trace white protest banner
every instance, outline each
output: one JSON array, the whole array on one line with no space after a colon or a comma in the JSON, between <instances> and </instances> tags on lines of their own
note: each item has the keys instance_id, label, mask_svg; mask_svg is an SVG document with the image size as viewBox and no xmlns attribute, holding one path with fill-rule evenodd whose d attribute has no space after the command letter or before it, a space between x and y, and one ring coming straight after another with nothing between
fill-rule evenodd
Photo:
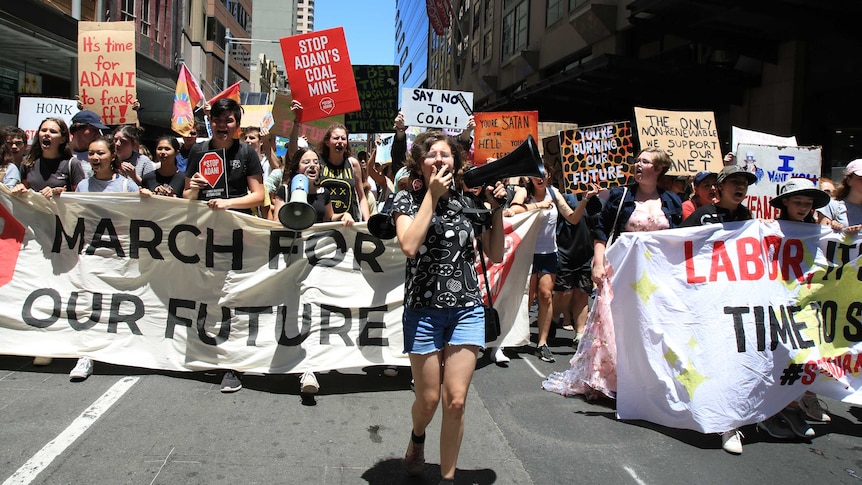
<instances>
[{"instance_id":1,"label":"white protest banner","mask_svg":"<svg viewBox=\"0 0 862 485\"><path fill-rule=\"evenodd\" d=\"M751 211L754 218L776 219L780 212L768 204L778 194L780 184L791 178L806 178L817 184L821 171L821 147L815 146L798 147L794 146L771 146L740 144L736 162L741 168L755 174L757 178L757 183L749 185L745 204Z\"/></svg>"},{"instance_id":2,"label":"white protest banner","mask_svg":"<svg viewBox=\"0 0 862 485\"><path fill-rule=\"evenodd\" d=\"M229 211L213 211L202 202L160 197L141 198L139 194L66 193L52 201L33 193L17 197L0 187L0 280L5 304L0 307L0 354L63 357L85 356L112 364L180 371L228 368L243 372L292 373L374 365L409 365L403 350L401 322L405 260L396 240L383 241L365 232L365 223L346 228L339 223L320 224L298 234L272 222ZM505 346L525 345L529 333L527 317L511 304L522 299L539 217L531 213L507 220L505 261L489 269L495 301L501 317Z\"/></svg>"},{"instance_id":3,"label":"white protest banner","mask_svg":"<svg viewBox=\"0 0 862 485\"><path fill-rule=\"evenodd\" d=\"M706 170L717 173L722 169L723 165L714 113L710 111L702 112L691 112L658 110L635 107L634 111L636 118L638 140L641 150L650 147L663 149L671 155L672 163L668 175L694 175L698 172Z\"/></svg>"},{"instance_id":4,"label":"white protest banner","mask_svg":"<svg viewBox=\"0 0 862 485\"><path fill-rule=\"evenodd\" d=\"M26 132L28 140L32 141L41 123L45 118L52 117L61 119L65 121L67 125L71 125L71 120L79 111L76 100L57 98L29 97L21 97L20 100L17 126Z\"/></svg>"},{"instance_id":5,"label":"white protest banner","mask_svg":"<svg viewBox=\"0 0 862 485\"><path fill-rule=\"evenodd\" d=\"M403 88L402 93L402 111L405 117L405 122L408 126L423 127L462 129L466 128L469 116L473 115L473 92L467 92L415 88Z\"/></svg>"},{"instance_id":6,"label":"white protest banner","mask_svg":"<svg viewBox=\"0 0 862 485\"><path fill-rule=\"evenodd\" d=\"M738 153L738 144L764 145L785 146L797 146L797 141L795 136L785 137L770 134L741 128L732 125L731 143L732 147L732 152L736 154L738 158L743 158Z\"/></svg>"},{"instance_id":7,"label":"white protest banner","mask_svg":"<svg viewBox=\"0 0 862 485\"><path fill-rule=\"evenodd\" d=\"M612 311L617 348L617 414L622 419L642 419L670 427L713 433L722 432L771 417L807 391L851 403L862 404L862 277L859 272L862 235L842 235L820 225L781 221L768 223L753 221L642 233L624 233L606 254L614 270Z\"/></svg>"}]
</instances>

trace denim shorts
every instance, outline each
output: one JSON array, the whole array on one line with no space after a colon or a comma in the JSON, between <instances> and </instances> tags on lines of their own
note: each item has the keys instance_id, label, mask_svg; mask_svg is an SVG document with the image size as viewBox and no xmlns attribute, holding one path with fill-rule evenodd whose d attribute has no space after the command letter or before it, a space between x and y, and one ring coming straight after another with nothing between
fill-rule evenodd
<instances>
[{"instance_id":1,"label":"denim shorts","mask_svg":"<svg viewBox=\"0 0 862 485\"><path fill-rule=\"evenodd\" d=\"M543 273L556 274L558 269L558 264L557 253L538 253L534 254L532 266L531 274L538 274Z\"/></svg>"},{"instance_id":2,"label":"denim shorts","mask_svg":"<svg viewBox=\"0 0 862 485\"><path fill-rule=\"evenodd\" d=\"M427 354L443 350L444 345L471 345L484 348L485 342L485 329L484 308L480 306L445 309L429 308L416 309L404 308L403 315L403 321L404 353Z\"/></svg>"}]
</instances>

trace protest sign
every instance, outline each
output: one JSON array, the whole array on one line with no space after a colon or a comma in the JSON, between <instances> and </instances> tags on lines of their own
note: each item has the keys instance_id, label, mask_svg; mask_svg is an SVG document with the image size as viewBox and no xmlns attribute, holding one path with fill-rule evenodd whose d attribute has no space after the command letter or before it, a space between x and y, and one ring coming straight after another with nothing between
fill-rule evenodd
<instances>
[{"instance_id":1,"label":"protest sign","mask_svg":"<svg viewBox=\"0 0 862 485\"><path fill-rule=\"evenodd\" d=\"M749 185L745 203L754 218L776 219L779 214L778 210L768 204L778 193L780 185L790 178L807 178L816 184L819 179L821 171L821 147L813 146L806 147L784 146L772 146L739 144L736 162L739 167L756 175L758 181Z\"/></svg>"},{"instance_id":2,"label":"protest sign","mask_svg":"<svg viewBox=\"0 0 862 485\"><path fill-rule=\"evenodd\" d=\"M202 157L199 164L199 171L206 180L210 187L209 189L202 189L199 200L207 200L220 198L225 199L230 197L227 184L227 174L224 149L218 149L205 152Z\"/></svg>"},{"instance_id":3,"label":"protest sign","mask_svg":"<svg viewBox=\"0 0 862 485\"><path fill-rule=\"evenodd\" d=\"M242 105L243 114L242 112L241 126L242 128L251 127L271 129L274 124L272 113L272 105Z\"/></svg>"},{"instance_id":4,"label":"protest sign","mask_svg":"<svg viewBox=\"0 0 862 485\"><path fill-rule=\"evenodd\" d=\"M292 96L303 104L302 122L306 122L340 114L356 111L361 109L343 29L338 27L319 31L282 38L280 42L285 62L285 69L290 83Z\"/></svg>"},{"instance_id":5,"label":"protest sign","mask_svg":"<svg viewBox=\"0 0 862 485\"><path fill-rule=\"evenodd\" d=\"M467 125L469 116L473 115L473 92L465 92L427 89L417 88L403 88L402 93L402 111L405 117L405 123L409 126L440 128L449 128L463 130Z\"/></svg>"},{"instance_id":6,"label":"protest sign","mask_svg":"<svg viewBox=\"0 0 862 485\"><path fill-rule=\"evenodd\" d=\"M108 125L125 124L136 124L138 120L136 111L131 108L137 99L136 86L136 58L134 22L88 22L80 21L78 25L78 80L80 100L84 106L100 115L103 123Z\"/></svg>"},{"instance_id":7,"label":"protest sign","mask_svg":"<svg viewBox=\"0 0 862 485\"><path fill-rule=\"evenodd\" d=\"M544 122L539 121L538 135L542 145L542 160L545 165L550 168L553 173L558 179L562 174L562 160L560 155L559 132L564 131L577 129L578 125L574 123ZM562 183L560 180L552 180L553 184Z\"/></svg>"},{"instance_id":8,"label":"protest sign","mask_svg":"<svg viewBox=\"0 0 862 485\"><path fill-rule=\"evenodd\" d=\"M613 301L611 305L617 348L617 412L620 419L642 419L672 428L717 433L756 423L776 414L808 390L824 396L862 405L862 306L858 298L862 291L862 280L856 270L862 262L859 252L838 249L862 245L862 235L836 233L826 226L783 221L769 222L751 221L651 232L624 232L605 254L612 269Z\"/></svg>"},{"instance_id":9,"label":"protest sign","mask_svg":"<svg viewBox=\"0 0 862 485\"><path fill-rule=\"evenodd\" d=\"M354 65L353 70L362 110L345 114L345 124L350 133L383 133L394 132L394 125L393 121L398 112L398 79L399 67L395 65Z\"/></svg>"},{"instance_id":10,"label":"protest sign","mask_svg":"<svg viewBox=\"0 0 862 485\"><path fill-rule=\"evenodd\" d=\"M737 153L739 144L762 145L785 146L797 146L796 136L783 137L766 133L749 130L733 126L731 138L732 142L732 152L740 157Z\"/></svg>"},{"instance_id":11,"label":"protest sign","mask_svg":"<svg viewBox=\"0 0 862 485\"><path fill-rule=\"evenodd\" d=\"M402 322L405 258L396 239L383 241L369 234L364 222L345 228L340 222L320 224L300 233L284 229L280 224L231 211L214 211L198 201L161 197L141 198L139 194L67 193L50 201L38 194L15 196L0 187L1 259L0 276L6 304L0 306L0 354L89 357L104 363L178 371L228 368L243 372L296 373L375 365L410 365L403 351ZM503 334L494 346L518 347L529 342L529 323L521 304L541 215L533 212L506 219L505 235L507 243L503 261L488 268L494 304L500 314Z\"/></svg>"},{"instance_id":12,"label":"protest sign","mask_svg":"<svg viewBox=\"0 0 862 485\"><path fill-rule=\"evenodd\" d=\"M666 150L673 161L667 173L671 175L692 175L705 170L717 173L723 168L721 151L713 112L691 112L658 110L635 107L634 111L636 116L638 141L641 149L652 147Z\"/></svg>"},{"instance_id":13,"label":"protest sign","mask_svg":"<svg viewBox=\"0 0 862 485\"><path fill-rule=\"evenodd\" d=\"M79 111L76 100L57 98L27 97L21 97L19 103L18 122L17 126L27 133L28 140L32 141L41 123L45 118L50 117L59 118L65 121L67 125L71 125L71 120Z\"/></svg>"},{"instance_id":14,"label":"protest sign","mask_svg":"<svg viewBox=\"0 0 862 485\"><path fill-rule=\"evenodd\" d=\"M480 112L474 114L475 125L474 134L474 166L484 165L487 158L499 159L517 148L527 139L527 135L532 135L534 140L538 139L538 111L525 111L521 112Z\"/></svg>"},{"instance_id":15,"label":"protest sign","mask_svg":"<svg viewBox=\"0 0 862 485\"><path fill-rule=\"evenodd\" d=\"M560 150L565 190L572 193L588 192L590 183L594 183L605 189L628 184L632 175L630 160L633 154L630 123L626 122L613 122L604 124L582 127L577 129L560 132Z\"/></svg>"},{"instance_id":16,"label":"protest sign","mask_svg":"<svg viewBox=\"0 0 862 485\"><path fill-rule=\"evenodd\" d=\"M272 109L273 123L270 132L282 137L289 137L293 128L294 120L294 116L293 112L290 108L292 100L290 95L277 94ZM310 144L314 145L322 140L328 127L332 124L337 123L343 124L344 120L344 115L336 116L309 121L305 121L300 124L299 136L306 136Z\"/></svg>"}]
</instances>

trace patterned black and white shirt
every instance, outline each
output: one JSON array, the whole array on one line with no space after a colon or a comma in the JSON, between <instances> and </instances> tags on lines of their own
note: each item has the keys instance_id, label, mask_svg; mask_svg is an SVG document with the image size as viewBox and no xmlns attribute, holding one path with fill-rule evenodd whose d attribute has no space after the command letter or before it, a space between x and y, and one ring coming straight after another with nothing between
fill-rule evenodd
<instances>
[{"instance_id":1,"label":"patterned black and white shirt","mask_svg":"<svg viewBox=\"0 0 862 485\"><path fill-rule=\"evenodd\" d=\"M430 308L444 309L470 307L483 304L475 265L476 257L473 241L474 229L470 219L463 213L461 200L455 196L447 199L441 198L436 206L432 220L424 241L415 257L407 259L405 281L405 305L411 309ZM427 190L414 191L404 190L397 193L393 206L393 212L415 217Z\"/></svg>"}]
</instances>

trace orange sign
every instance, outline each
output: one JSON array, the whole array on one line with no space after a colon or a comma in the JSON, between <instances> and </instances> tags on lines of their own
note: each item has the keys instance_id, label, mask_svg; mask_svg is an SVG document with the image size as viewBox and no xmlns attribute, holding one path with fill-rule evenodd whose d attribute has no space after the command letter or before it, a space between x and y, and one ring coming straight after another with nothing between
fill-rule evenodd
<instances>
[{"instance_id":1,"label":"orange sign","mask_svg":"<svg viewBox=\"0 0 862 485\"><path fill-rule=\"evenodd\" d=\"M474 112L475 127L474 134L474 165L479 166L485 164L487 158L499 159L512 151L525 141L528 135L532 135L534 139L538 139L538 111L521 111L517 112Z\"/></svg>"}]
</instances>

